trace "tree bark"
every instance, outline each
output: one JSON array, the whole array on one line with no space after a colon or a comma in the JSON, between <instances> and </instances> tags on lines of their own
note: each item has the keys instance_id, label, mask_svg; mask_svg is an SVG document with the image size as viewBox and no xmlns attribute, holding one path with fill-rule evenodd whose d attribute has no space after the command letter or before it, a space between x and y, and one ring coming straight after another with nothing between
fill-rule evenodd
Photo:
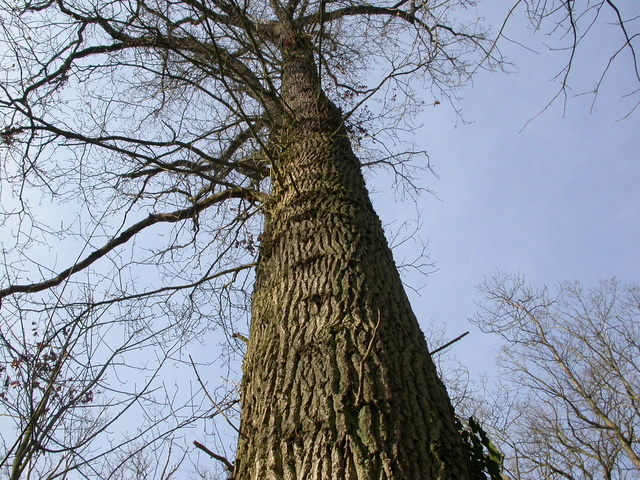
<instances>
[{"instance_id":1,"label":"tree bark","mask_svg":"<svg viewBox=\"0 0 640 480\"><path fill-rule=\"evenodd\" d=\"M279 480L464 479L469 478L466 452L454 423L454 414L445 389L438 377L422 333L408 301L379 220L372 207L356 156L353 152L339 111L320 90L312 55L294 47L285 54L282 83L285 116L274 146L278 152L278 171L271 200L265 207L265 223L252 302L252 324L243 370L241 430L234 473L234 480Z\"/></svg>"}]
</instances>

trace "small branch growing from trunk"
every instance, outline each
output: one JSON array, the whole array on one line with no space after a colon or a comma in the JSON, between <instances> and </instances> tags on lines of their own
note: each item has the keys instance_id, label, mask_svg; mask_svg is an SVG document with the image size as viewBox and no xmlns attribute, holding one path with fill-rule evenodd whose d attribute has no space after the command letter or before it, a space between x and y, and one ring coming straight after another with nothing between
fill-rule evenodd
<instances>
[{"instance_id":1,"label":"small branch growing from trunk","mask_svg":"<svg viewBox=\"0 0 640 480\"><path fill-rule=\"evenodd\" d=\"M458 341L465 337L465 336L469 334L469 330L444 345L440 347L439 347L431 352L430 353L432 356L437 353L447 348Z\"/></svg>"},{"instance_id":2,"label":"small branch growing from trunk","mask_svg":"<svg viewBox=\"0 0 640 480\"><path fill-rule=\"evenodd\" d=\"M217 454L213 452L204 445L197 441L193 441L194 446L204 452L211 457L219 461L224 464L226 468L229 472L233 472L234 468L233 464L227 459L223 456Z\"/></svg>"}]
</instances>

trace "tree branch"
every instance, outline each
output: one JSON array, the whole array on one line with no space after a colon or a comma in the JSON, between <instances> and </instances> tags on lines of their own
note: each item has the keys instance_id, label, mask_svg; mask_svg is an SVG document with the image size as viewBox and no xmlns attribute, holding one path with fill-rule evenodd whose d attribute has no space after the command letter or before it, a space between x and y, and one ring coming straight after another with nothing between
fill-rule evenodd
<instances>
[{"instance_id":1,"label":"tree branch","mask_svg":"<svg viewBox=\"0 0 640 480\"><path fill-rule=\"evenodd\" d=\"M469 334L469 330L454 339L441 346L430 352L430 355L433 355L447 348L453 344L457 342Z\"/></svg>"},{"instance_id":2,"label":"tree branch","mask_svg":"<svg viewBox=\"0 0 640 480\"><path fill-rule=\"evenodd\" d=\"M201 450L213 458L223 463L229 472L233 472L234 469L233 464L230 463L229 460L224 457L213 452L204 445L194 440L193 443L195 447Z\"/></svg>"},{"instance_id":3,"label":"tree branch","mask_svg":"<svg viewBox=\"0 0 640 480\"><path fill-rule=\"evenodd\" d=\"M251 189L243 188L225 190L210 196L189 208L168 213L151 214L145 219L135 224L124 231L117 237L108 242L102 247L95 251L79 262L61 272L55 277L45 281L31 284L13 285L0 290L0 300L5 297L17 293L33 293L45 290L59 285L72 275L88 267L95 262L117 247L124 244L141 231L157 223L173 223L190 218L214 204L233 198L241 198L256 202L262 202L266 196Z\"/></svg>"}]
</instances>

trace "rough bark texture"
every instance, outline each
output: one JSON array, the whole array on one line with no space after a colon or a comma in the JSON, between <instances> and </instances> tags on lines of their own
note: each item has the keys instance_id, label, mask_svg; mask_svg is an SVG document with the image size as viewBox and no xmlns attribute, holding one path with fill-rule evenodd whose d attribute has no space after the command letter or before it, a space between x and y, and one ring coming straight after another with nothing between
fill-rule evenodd
<instances>
[{"instance_id":1,"label":"rough bark texture","mask_svg":"<svg viewBox=\"0 0 640 480\"><path fill-rule=\"evenodd\" d=\"M290 479L347 479L352 480L393 479L468 479L466 456L454 424L452 407L427 351L426 343L406 296L380 223L371 205L361 172L337 109L320 91L311 56L291 50L285 58L282 93L290 112L279 136L278 173L271 202L267 206L254 294L249 346L244 364L241 432L234 475L235 480Z\"/></svg>"}]
</instances>

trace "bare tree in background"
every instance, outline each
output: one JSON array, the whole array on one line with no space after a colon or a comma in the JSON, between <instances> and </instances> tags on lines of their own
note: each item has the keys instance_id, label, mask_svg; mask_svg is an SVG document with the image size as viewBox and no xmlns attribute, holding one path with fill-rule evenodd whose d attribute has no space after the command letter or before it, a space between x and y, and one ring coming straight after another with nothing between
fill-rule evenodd
<instances>
[{"instance_id":1,"label":"bare tree in background","mask_svg":"<svg viewBox=\"0 0 640 480\"><path fill-rule=\"evenodd\" d=\"M640 286L622 285L614 279L602 282L593 289L583 290L577 282L563 282L556 291L531 289L518 276L501 276L483 285L482 290L486 297L483 311L473 320L483 331L499 335L505 342L500 359L501 388L493 401L475 405L477 414L506 456L505 474L512 479L599 479L632 480L640 477Z\"/></svg>"}]
</instances>

